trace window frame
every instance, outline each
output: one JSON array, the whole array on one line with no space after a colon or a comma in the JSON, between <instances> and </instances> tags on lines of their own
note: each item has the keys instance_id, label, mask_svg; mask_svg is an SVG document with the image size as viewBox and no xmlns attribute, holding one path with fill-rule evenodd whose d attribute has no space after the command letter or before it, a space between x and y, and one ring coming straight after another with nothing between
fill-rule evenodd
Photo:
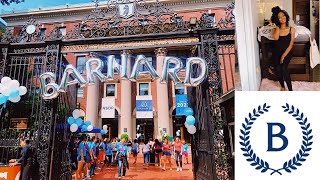
<instances>
[{"instance_id":1,"label":"window frame","mask_svg":"<svg viewBox=\"0 0 320 180\"><path fill-rule=\"evenodd\" d=\"M175 84L172 80L171 84L172 82L172 97L176 97L176 92L175 94L176 86ZM182 94L187 94L187 87L183 85L184 87L184 93ZM183 84L182 82L181 84Z\"/></svg>"},{"instance_id":2,"label":"window frame","mask_svg":"<svg viewBox=\"0 0 320 180\"><path fill-rule=\"evenodd\" d=\"M84 88L82 87L77 87L77 91L76 89L77 93L77 98L84 98ZM82 97L79 96L79 90L82 89Z\"/></svg>"},{"instance_id":3,"label":"window frame","mask_svg":"<svg viewBox=\"0 0 320 180\"><path fill-rule=\"evenodd\" d=\"M117 83L104 83L104 98L109 97L113 97L117 98ZM114 96L107 96L107 89L108 85L114 85L115 90L114 91Z\"/></svg>"},{"instance_id":4,"label":"window frame","mask_svg":"<svg viewBox=\"0 0 320 180\"><path fill-rule=\"evenodd\" d=\"M81 74L85 74L86 64L86 56L84 55L77 55L76 58L76 67L77 71ZM78 64L79 65L78 61L79 59L77 58L81 58L82 56L84 58L84 62L82 66L83 66L83 70L81 72L78 68Z\"/></svg>"},{"instance_id":5,"label":"window frame","mask_svg":"<svg viewBox=\"0 0 320 180\"><path fill-rule=\"evenodd\" d=\"M137 96L151 96L151 83L149 82L138 82L137 85ZM148 95L140 95L140 84L148 84Z\"/></svg>"}]
</instances>

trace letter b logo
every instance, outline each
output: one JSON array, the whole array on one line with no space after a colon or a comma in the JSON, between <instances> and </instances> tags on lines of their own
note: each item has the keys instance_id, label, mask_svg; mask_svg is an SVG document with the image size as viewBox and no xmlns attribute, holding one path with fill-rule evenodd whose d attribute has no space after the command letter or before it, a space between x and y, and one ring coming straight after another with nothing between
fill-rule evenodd
<instances>
[{"instance_id":1,"label":"letter b logo","mask_svg":"<svg viewBox=\"0 0 320 180\"><path fill-rule=\"evenodd\" d=\"M267 123L268 125L268 150L266 151L281 151L285 149L288 145L288 139L283 135L285 131L285 126L283 124L279 123ZM281 147L279 148L274 148L273 143L273 138L279 138L281 139L283 143ZM278 126L280 128L280 132L277 134L273 134L273 128L274 126Z\"/></svg>"}]
</instances>

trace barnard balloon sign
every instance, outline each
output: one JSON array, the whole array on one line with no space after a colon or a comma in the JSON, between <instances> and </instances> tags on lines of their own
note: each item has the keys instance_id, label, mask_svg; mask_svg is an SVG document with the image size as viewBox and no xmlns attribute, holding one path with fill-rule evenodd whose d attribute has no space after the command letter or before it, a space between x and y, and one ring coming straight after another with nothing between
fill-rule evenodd
<instances>
[{"instance_id":1,"label":"barnard balloon sign","mask_svg":"<svg viewBox=\"0 0 320 180\"><path fill-rule=\"evenodd\" d=\"M102 60L98 58L90 58L86 63L86 81L73 65L67 65L65 69L59 86L56 82L56 76L51 72L46 72L40 76L41 86L41 90L43 99L53 99L57 97L60 92L66 92L67 86L75 84L79 84L82 88L86 85L91 85L95 84L94 75L102 82L106 82L114 80L114 73L115 71L119 73L122 79L128 79L132 81L137 81L140 75L150 74L152 79L160 78L160 83L167 83L170 77L177 84L182 82L178 76L178 72L182 70L183 64L181 60L175 57L165 57L162 69L161 77L149 62L144 55L138 55L135 61L134 65L130 74L128 70L130 65L128 59L128 55L121 54L121 64L117 63L114 55L108 56L107 65L107 75L103 74L102 71L104 65ZM186 73L184 83L184 85L193 87L197 86L204 81L207 75L208 70L206 61L204 59L197 57L192 57L187 59L185 73ZM200 67L201 71L197 73L197 77L194 77L193 68L194 64ZM139 68L140 64L146 67L147 71L143 71ZM73 80L69 81L71 76Z\"/></svg>"}]
</instances>

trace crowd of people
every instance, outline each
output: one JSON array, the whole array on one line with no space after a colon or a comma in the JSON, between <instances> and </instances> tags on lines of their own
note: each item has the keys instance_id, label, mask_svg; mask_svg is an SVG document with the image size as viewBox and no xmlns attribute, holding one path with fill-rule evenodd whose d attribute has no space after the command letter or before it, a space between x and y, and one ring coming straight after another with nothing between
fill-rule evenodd
<instances>
[{"instance_id":1,"label":"crowd of people","mask_svg":"<svg viewBox=\"0 0 320 180\"><path fill-rule=\"evenodd\" d=\"M144 164L146 168L151 164L155 164L155 166L159 166L164 171L168 169L173 170L172 158L176 161L176 165L177 171L182 171L182 160L187 164L188 162L188 145L178 137L175 138L172 143L166 138L162 140L154 139L156 140L151 139L147 140L141 146L136 138L132 143L132 139L123 139L115 138L110 140L106 139L102 140L94 136L89 138L84 134L79 138L75 139L72 156L73 161L76 168L76 180L89 179L95 175L95 170L104 168L106 166L108 167L113 165L118 167L118 178L121 179L125 177L127 169L129 169L129 157L130 153L134 159L133 164L137 163L137 157L140 152L143 154Z\"/></svg>"}]
</instances>

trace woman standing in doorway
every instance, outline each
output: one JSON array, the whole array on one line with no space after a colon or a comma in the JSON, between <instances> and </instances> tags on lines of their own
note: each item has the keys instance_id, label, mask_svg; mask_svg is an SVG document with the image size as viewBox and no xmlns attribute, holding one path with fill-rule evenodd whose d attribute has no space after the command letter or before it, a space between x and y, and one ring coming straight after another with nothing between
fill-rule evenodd
<instances>
[{"instance_id":1,"label":"woman standing in doorway","mask_svg":"<svg viewBox=\"0 0 320 180\"><path fill-rule=\"evenodd\" d=\"M289 91L292 91L292 84L289 72L288 71L288 66L292 57L291 51L294 43L295 35L295 30L294 28L289 26L289 22L290 18L287 12L278 8L274 9L273 13L273 17L278 17L276 18L275 19L275 23L277 27L272 30L272 34L275 41L274 46L274 56L278 79L280 83L281 87L280 91L285 91L285 87L284 82L285 81L287 85Z\"/></svg>"}]
</instances>

